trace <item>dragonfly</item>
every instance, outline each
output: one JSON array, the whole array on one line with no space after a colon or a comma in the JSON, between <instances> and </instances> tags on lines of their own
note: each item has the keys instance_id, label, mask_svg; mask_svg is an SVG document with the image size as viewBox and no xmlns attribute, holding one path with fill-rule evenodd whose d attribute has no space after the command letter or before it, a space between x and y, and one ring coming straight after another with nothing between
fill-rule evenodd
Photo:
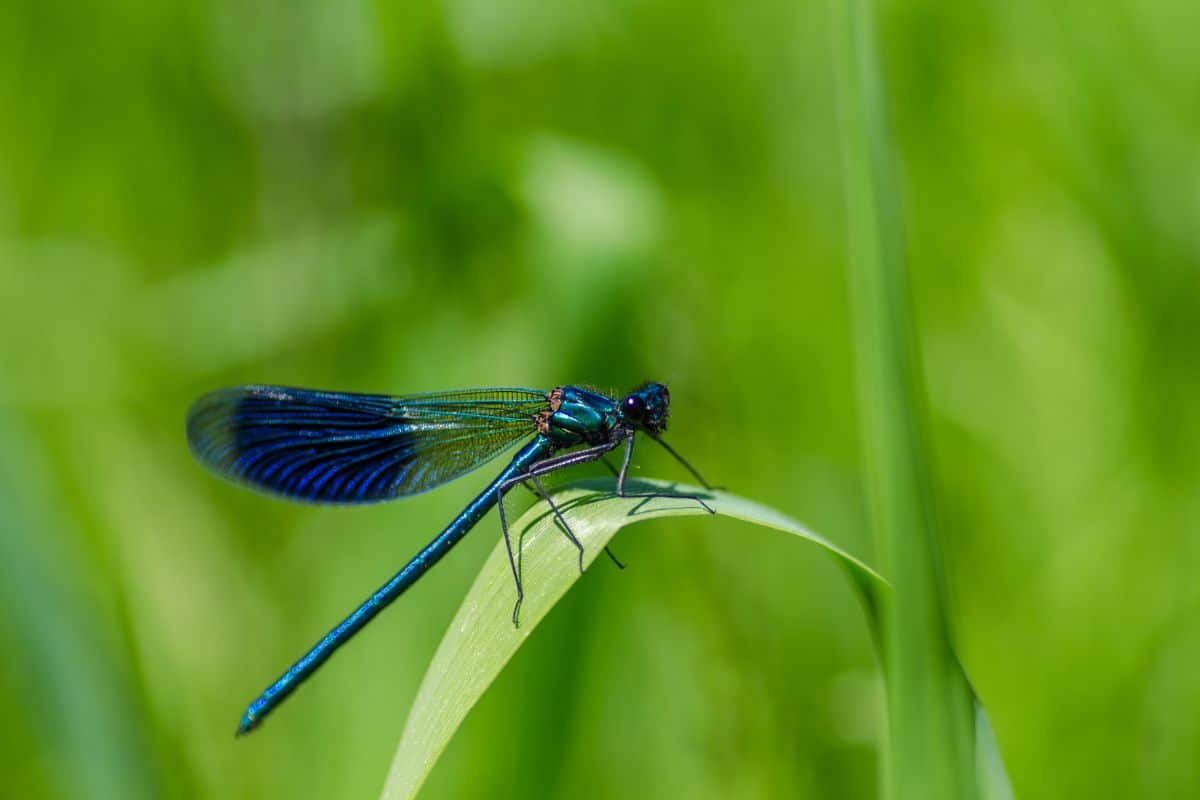
<instances>
[{"instance_id":1,"label":"dragonfly","mask_svg":"<svg viewBox=\"0 0 1200 800\"><path fill-rule=\"evenodd\" d=\"M253 730L352 637L431 569L494 507L498 505L501 528L516 589L512 620L516 626L524 593L502 500L516 485L524 485L548 503L559 526L578 551L579 569L583 570L583 548L541 480L562 469L602 460L616 476L616 494L622 497L673 497L694 500L712 514L713 510L700 496L627 491L626 485L636 434L643 434L665 448L706 489L713 489L689 462L664 440L671 397L665 384L649 382L618 399L590 388L566 385L547 391L525 388L480 388L398 396L350 393L264 385L247 385L215 391L196 400L187 416L187 439L196 459L222 477L259 491L296 501L329 504L365 504L414 495L438 487L478 467L524 439L529 439L487 486L436 537L253 701L239 721L238 736ZM613 467L604 457L624 446L620 468Z\"/></svg>"}]
</instances>

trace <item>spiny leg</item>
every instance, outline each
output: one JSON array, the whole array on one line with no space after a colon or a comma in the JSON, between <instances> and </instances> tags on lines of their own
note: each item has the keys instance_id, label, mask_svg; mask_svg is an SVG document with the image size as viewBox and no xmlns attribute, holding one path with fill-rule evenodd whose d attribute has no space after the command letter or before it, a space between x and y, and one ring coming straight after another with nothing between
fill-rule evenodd
<instances>
[{"instance_id":1,"label":"spiny leg","mask_svg":"<svg viewBox=\"0 0 1200 800\"><path fill-rule=\"evenodd\" d=\"M564 468L600 460L616 475L621 475L603 456L620 444L620 439L612 442L590 447L584 450L545 460L532 465L523 476L518 476L505 483L499 488L504 489L513 484L520 483L528 488L527 479L554 472ZM615 555L607 545L604 552L618 568L623 570L625 566ZM564 527L569 529L562 517L555 508L556 514ZM544 496L549 503L549 496L545 494L543 489ZM553 509L555 504L551 503Z\"/></svg>"},{"instance_id":2,"label":"spiny leg","mask_svg":"<svg viewBox=\"0 0 1200 800\"><path fill-rule=\"evenodd\" d=\"M592 462L600 459L607 453L619 446L621 440L617 439L603 444L591 446L582 450L572 452L542 460L530 465L525 475L512 479L512 482L523 480L529 475L543 475L568 467Z\"/></svg>"},{"instance_id":3,"label":"spiny leg","mask_svg":"<svg viewBox=\"0 0 1200 800\"><path fill-rule=\"evenodd\" d=\"M522 480L519 484L532 494L536 500L545 500L550 506L568 539L580 550L580 569L582 573L582 546L569 527L560 511L536 476L531 478L537 485L536 491L528 481ZM618 566L624 567L618 562Z\"/></svg>"},{"instance_id":4,"label":"spiny leg","mask_svg":"<svg viewBox=\"0 0 1200 800\"><path fill-rule=\"evenodd\" d=\"M625 440L625 457L620 465L620 472L617 476L617 497L628 498L643 498L648 500L658 498L694 500L708 513L717 513L712 507L694 494L673 494L666 492L639 492L633 493L625 492L625 476L629 474L629 463L634 457L634 433L630 432L629 436ZM697 479L704 484L704 488L709 488L700 475L696 475ZM672 449L667 450L674 453Z\"/></svg>"},{"instance_id":5,"label":"spiny leg","mask_svg":"<svg viewBox=\"0 0 1200 800\"><path fill-rule=\"evenodd\" d=\"M696 478L701 484L703 488L711 490L719 490L723 488L710 485L690 463L685 459L672 447L662 439L654 435L650 435L651 438L666 450Z\"/></svg>"},{"instance_id":6,"label":"spiny leg","mask_svg":"<svg viewBox=\"0 0 1200 800\"><path fill-rule=\"evenodd\" d=\"M496 490L503 535L512 572L517 591L517 599L513 610L512 619L514 626L519 626L519 612L524 596L523 587L510 537L504 505L504 495L507 490L518 483L522 484L531 479L536 480L537 476L550 473L563 468L596 460L615 447L618 442L595 446L581 451L547 459L532 465L525 473L501 483ZM566 526L557 508L551 504L561 523ZM570 537L581 548L571 532Z\"/></svg>"},{"instance_id":7,"label":"spiny leg","mask_svg":"<svg viewBox=\"0 0 1200 800\"><path fill-rule=\"evenodd\" d=\"M566 536L579 551L579 568L581 575L584 569L583 563L584 549L582 544L574 534L564 517L555 503L536 475L530 475L531 479L541 494L541 498L545 500L551 508ZM625 569L625 565L617 558L610 548L606 545L603 550L613 563L620 569ZM612 467L605 461L606 466ZM528 486L525 482L521 484Z\"/></svg>"},{"instance_id":8,"label":"spiny leg","mask_svg":"<svg viewBox=\"0 0 1200 800\"><path fill-rule=\"evenodd\" d=\"M620 443L620 441L591 447L584 450L550 458L530 465L525 472L504 482L498 487L498 491L505 491L510 487L519 483L523 483L534 477L548 474L568 467L592 462L600 458Z\"/></svg>"},{"instance_id":9,"label":"spiny leg","mask_svg":"<svg viewBox=\"0 0 1200 800\"><path fill-rule=\"evenodd\" d=\"M552 500L538 477L567 467L590 462L602 458L603 454L614 448L617 443L607 444L592 447L585 450L546 460L531 465L522 475L516 476L504 482L497 488L497 492L503 492L513 485L520 484L529 488L528 482L532 481L541 497L548 503L570 541L581 551L581 571L583 547L571 530L557 506Z\"/></svg>"},{"instance_id":10,"label":"spiny leg","mask_svg":"<svg viewBox=\"0 0 1200 800\"><path fill-rule=\"evenodd\" d=\"M512 614L512 621L515 627L519 626L519 611L523 601L523 588L516 562L509 533L504 506L504 489L508 484L507 482L496 488L497 501L503 536L506 546L509 561L517 592L517 597Z\"/></svg>"},{"instance_id":11,"label":"spiny leg","mask_svg":"<svg viewBox=\"0 0 1200 800\"><path fill-rule=\"evenodd\" d=\"M578 549L578 566L581 574L583 571L584 548L565 520L559 509L544 487L541 481L536 475L531 475L530 479L543 499L547 502L567 538Z\"/></svg>"}]
</instances>

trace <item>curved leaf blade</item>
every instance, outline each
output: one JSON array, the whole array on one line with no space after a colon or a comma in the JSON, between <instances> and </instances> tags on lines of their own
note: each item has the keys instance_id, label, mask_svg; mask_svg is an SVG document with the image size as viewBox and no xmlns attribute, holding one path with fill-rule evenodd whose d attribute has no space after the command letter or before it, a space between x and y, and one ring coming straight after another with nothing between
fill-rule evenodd
<instances>
[{"instance_id":1,"label":"curved leaf blade","mask_svg":"<svg viewBox=\"0 0 1200 800\"><path fill-rule=\"evenodd\" d=\"M513 626L510 618L515 592L503 541L497 544L475 580L435 654L413 704L381 795L384 800L404 800L415 797L436 761L472 707L544 617L580 576L576 559L566 555L570 550L545 503L537 503L510 527L520 542L520 564L525 593L519 629ZM639 480L626 483L630 492L663 492L681 496L651 499L615 496L613 479L574 482L555 492L554 498L585 550L584 563L589 566L620 528L643 520L708 513L699 503L682 495L699 495L716 513L796 535L823 548L841 564L863 596L873 637L877 632L875 614L879 594L887 590L888 583L870 566L778 511L731 494L661 481Z\"/></svg>"}]
</instances>

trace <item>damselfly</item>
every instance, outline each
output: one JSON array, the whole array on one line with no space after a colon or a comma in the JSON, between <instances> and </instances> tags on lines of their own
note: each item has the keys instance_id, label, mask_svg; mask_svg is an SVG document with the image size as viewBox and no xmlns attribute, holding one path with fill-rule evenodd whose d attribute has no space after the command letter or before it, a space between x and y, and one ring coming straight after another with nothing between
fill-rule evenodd
<instances>
[{"instance_id":1,"label":"damselfly","mask_svg":"<svg viewBox=\"0 0 1200 800\"><path fill-rule=\"evenodd\" d=\"M340 647L443 557L495 505L499 505L501 525L516 588L513 623L517 624L523 592L502 499L512 487L524 483L546 500L570 542L578 549L581 571L584 550L543 485L541 477L561 469L598 460L624 444L624 460L615 472L617 495L649 498L674 495L626 492L625 483L638 431L659 443L705 487L710 488L694 468L661 438L667 423L670 396L664 384L648 383L618 400L589 389L566 385L548 392L523 388L472 389L403 396L367 395L270 386L245 386L214 392L199 399L190 410L186 426L189 443L196 458L225 478L292 500L339 504L368 503L416 494L441 485L477 467L525 437L532 437L482 492L419 553L250 704L239 724L239 735L252 730ZM711 511L700 497L687 496Z\"/></svg>"}]
</instances>

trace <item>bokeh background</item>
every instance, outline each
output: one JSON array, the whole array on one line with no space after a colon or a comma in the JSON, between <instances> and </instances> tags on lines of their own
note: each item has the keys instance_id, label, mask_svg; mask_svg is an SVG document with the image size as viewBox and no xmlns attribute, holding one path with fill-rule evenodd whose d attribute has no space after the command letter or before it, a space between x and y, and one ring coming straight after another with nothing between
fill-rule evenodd
<instances>
[{"instance_id":1,"label":"bokeh background","mask_svg":"<svg viewBox=\"0 0 1200 800\"><path fill-rule=\"evenodd\" d=\"M186 452L183 415L196 395L228 383L267 382L394 393L478 385L588 383L617 390L649 377L669 382L675 403L670 439L715 481L787 512L873 561L863 508L847 297L841 163L826 3L446 1L442 2L18 1L0 5L0 795L17 798L376 797L426 663L499 530L490 519L250 739L232 737L242 706L432 536L488 478L486 470L405 503L350 509L291 506L232 487L202 472ZM1200 796L1200 275L1200 5L1185 0L964 4L901 0L880 7L882 66L897 145L954 623L961 656L988 710L1018 798ZM484 697L432 774L423 797L871 798L877 793L880 689L862 612L839 571L812 547L727 520L681 519L637 525L616 538L624 573L599 560ZM665 455L642 448L640 475L682 477Z\"/></svg>"}]
</instances>

